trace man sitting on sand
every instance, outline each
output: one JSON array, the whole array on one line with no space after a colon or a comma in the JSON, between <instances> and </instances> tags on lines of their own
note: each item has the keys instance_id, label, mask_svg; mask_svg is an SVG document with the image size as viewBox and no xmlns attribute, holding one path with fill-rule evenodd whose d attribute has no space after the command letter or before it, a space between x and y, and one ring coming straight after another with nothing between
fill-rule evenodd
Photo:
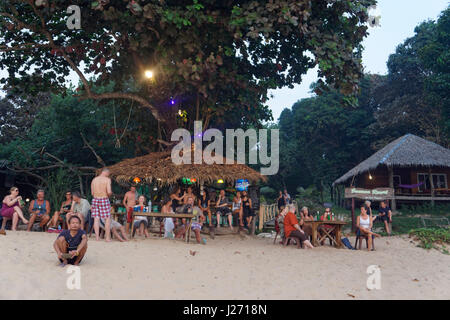
<instances>
[{"instance_id":1,"label":"man sitting on sand","mask_svg":"<svg viewBox=\"0 0 450 320\"><path fill-rule=\"evenodd\" d=\"M307 234L300 228L298 220L295 214L295 205L289 204L288 206L287 204L288 212L285 217L284 222L284 226L285 234L286 238L293 237L297 239L297 241L301 241L303 244L305 249L307 248L311 249L314 248L308 239Z\"/></svg>"},{"instance_id":2,"label":"man sitting on sand","mask_svg":"<svg viewBox=\"0 0 450 320\"><path fill-rule=\"evenodd\" d=\"M124 242L129 241L127 234L124 227L118 222L112 219L110 219L110 229L112 233L120 242ZM106 233L106 220L102 218L99 223L100 228L105 231L105 238L110 236L110 235Z\"/></svg>"},{"instance_id":3,"label":"man sitting on sand","mask_svg":"<svg viewBox=\"0 0 450 320\"><path fill-rule=\"evenodd\" d=\"M58 257L59 261L64 265L70 264L73 265L79 265L83 258L87 250L87 242L88 240L85 231L81 230L81 219L77 216L73 216L68 219L68 230L63 230L58 236L53 245Z\"/></svg>"},{"instance_id":4,"label":"man sitting on sand","mask_svg":"<svg viewBox=\"0 0 450 320\"><path fill-rule=\"evenodd\" d=\"M94 229L96 236L96 240L99 241L99 235L100 219L105 219L105 239L107 243L111 241L110 233L111 223L111 218L110 214L111 208L109 198L112 194L111 185L111 180L109 177L110 172L108 168L104 168L99 176L93 179L91 186L91 193L93 198L91 208L91 214L94 219Z\"/></svg>"}]
</instances>

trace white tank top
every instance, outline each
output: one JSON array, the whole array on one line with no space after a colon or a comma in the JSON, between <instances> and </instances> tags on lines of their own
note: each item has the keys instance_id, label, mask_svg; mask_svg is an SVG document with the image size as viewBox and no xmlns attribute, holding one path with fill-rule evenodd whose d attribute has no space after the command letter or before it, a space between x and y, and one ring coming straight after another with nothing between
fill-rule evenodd
<instances>
[{"instance_id":1,"label":"white tank top","mask_svg":"<svg viewBox=\"0 0 450 320\"><path fill-rule=\"evenodd\" d=\"M370 229L370 216L367 217L367 219L363 219L360 215L360 225L361 227L366 229Z\"/></svg>"},{"instance_id":2,"label":"white tank top","mask_svg":"<svg viewBox=\"0 0 450 320\"><path fill-rule=\"evenodd\" d=\"M235 203L233 200L233 206L232 204L233 211L239 209L240 209L241 204L241 200L243 199L239 199L238 203Z\"/></svg>"}]
</instances>

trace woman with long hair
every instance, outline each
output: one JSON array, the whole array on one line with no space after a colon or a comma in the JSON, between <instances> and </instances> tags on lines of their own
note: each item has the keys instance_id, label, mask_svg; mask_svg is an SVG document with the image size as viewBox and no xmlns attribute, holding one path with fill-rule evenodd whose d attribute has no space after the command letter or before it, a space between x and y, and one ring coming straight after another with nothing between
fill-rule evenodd
<instances>
[{"instance_id":1,"label":"woman with long hair","mask_svg":"<svg viewBox=\"0 0 450 320\"><path fill-rule=\"evenodd\" d=\"M22 198L19 194L19 189L16 187L12 187L10 190L10 194L4 197L3 202L1 213L3 217L2 225L1 230L4 230L6 225L7 220L12 220L12 231L16 231L19 219L20 218L24 224L28 224L28 220L24 218L22 210L22 203L21 205Z\"/></svg>"}]
</instances>

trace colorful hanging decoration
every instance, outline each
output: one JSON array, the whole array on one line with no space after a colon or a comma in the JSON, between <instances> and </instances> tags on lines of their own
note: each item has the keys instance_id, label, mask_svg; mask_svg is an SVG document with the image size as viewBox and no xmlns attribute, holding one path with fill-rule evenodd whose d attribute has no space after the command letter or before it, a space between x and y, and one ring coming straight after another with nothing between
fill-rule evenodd
<instances>
[{"instance_id":1,"label":"colorful hanging decoration","mask_svg":"<svg viewBox=\"0 0 450 320\"><path fill-rule=\"evenodd\" d=\"M135 184L139 184L141 181L142 180L138 177L135 177L133 180L133 181Z\"/></svg>"},{"instance_id":2,"label":"colorful hanging decoration","mask_svg":"<svg viewBox=\"0 0 450 320\"><path fill-rule=\"evenodd\" d=\"M248 180L246 179L238 179L236 182L235 187L237 191L247 191L250 184Z\"/></svg>"}]
</instances>

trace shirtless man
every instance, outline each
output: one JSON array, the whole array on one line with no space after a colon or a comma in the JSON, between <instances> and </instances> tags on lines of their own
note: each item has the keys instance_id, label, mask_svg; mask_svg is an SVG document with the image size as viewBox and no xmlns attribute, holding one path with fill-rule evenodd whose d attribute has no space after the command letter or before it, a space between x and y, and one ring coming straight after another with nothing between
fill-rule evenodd
<instances>
[{"instance_id":1,"label":"shirtless man","mask_svg":"<svg viewBox=\"0 0 450 320\"><path fill-rule=\"evenodd\" d=\"M125 206L127 214L126 224L126 228L125 229L128 234L130 228L129 228L132 218L133 207L136 205L136 188L135 186L131 186L129 191L125 194L123 201L123 205Z\"/></svg>"},{"instance_id":2,"label":"shirtless man","mask_svg":"<svg viewBox=\"0 0 450 320\"><path fill-rule=\"evenodd\" d=\"M91 208L91 215L94 220L94 230L96 235L96 239L98 242L99 238L100 219L105 219L105 238L106 242L111 242L111 235L110 231L111 223L111 214L110 216L111 208L109 198L112 194L111 185L111 180L109 177L110 172L108 168L104 168L99 176L93 179L91 186L91 194L93 198Z\"/></svg>"}]
</instances>

